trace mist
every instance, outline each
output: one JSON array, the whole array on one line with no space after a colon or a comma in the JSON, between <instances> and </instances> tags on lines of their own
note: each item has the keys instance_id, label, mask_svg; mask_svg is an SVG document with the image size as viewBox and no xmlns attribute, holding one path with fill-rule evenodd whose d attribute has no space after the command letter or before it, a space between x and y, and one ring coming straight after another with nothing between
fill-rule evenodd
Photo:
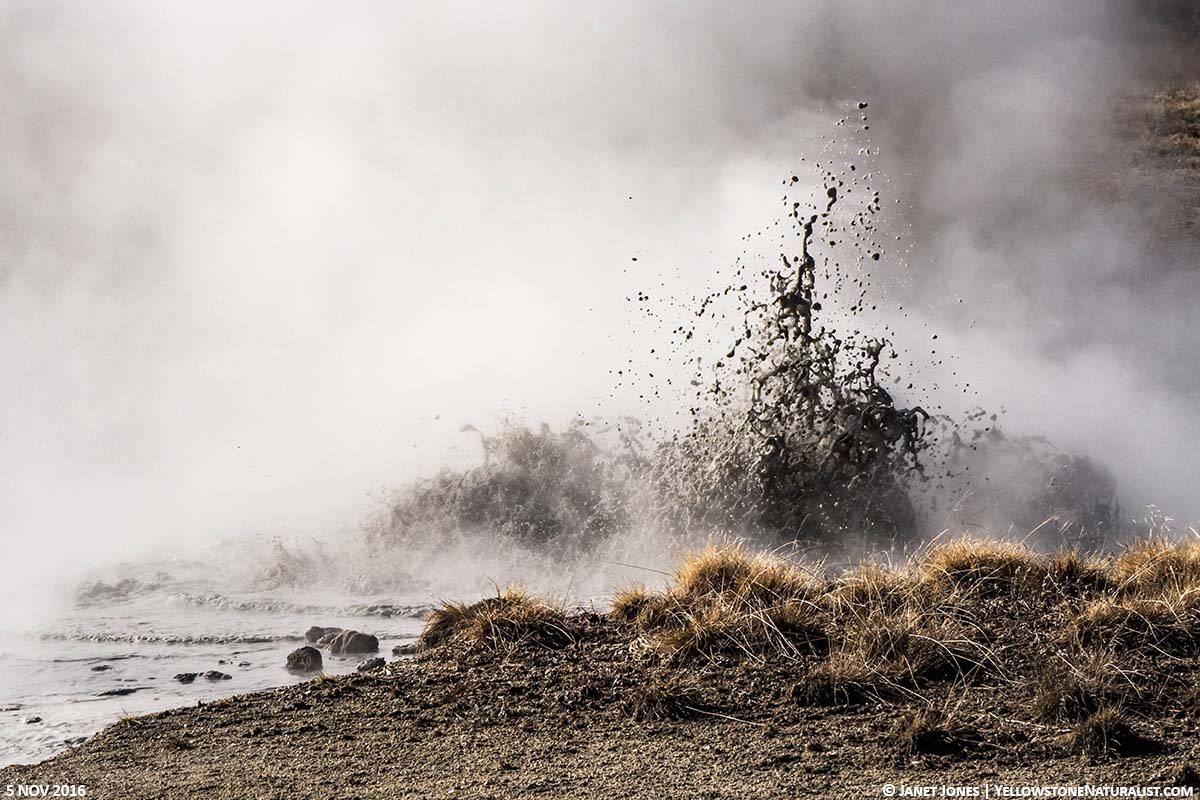
<instances>
[{"instance_id":1,"label":"mist","mask_svg":"<svg viewBox=\"0 0 1200 800\"><path fill-rule=\"evenodd\" d=\"M289 4L7 3L0 13L0 175L0 527L15 586L34 589L61 572L155 548L197 546L227 538L352 530L382 491L438 466L477 456L461 424L489 425L505 415L562 425L576 414L655 413L632 390L614 391L611 372L644 346L623 298L663 273L678 276L669 293L703 292L740 249L739 237L775 214L778 181L835 134L878 149L891 223L904 240L878 267L894 327L923 358L930 329L972 391L945 398L946 411L970 402L1008 409L1003 424L1094 453L1115 471L1130 497L1194 516L1200 465L1190 452L1200 423L1191 395L1198 388L1195 250L1151 235L1154 208L1080 192L1078 170L1109 147L1110 99L1143 76L1166 70L1167 29L1131 4L931 2L911 7L852 2L605 4ZM858 100L870 101L870 131L834 126Z\"/></svg>"}]
</instances>

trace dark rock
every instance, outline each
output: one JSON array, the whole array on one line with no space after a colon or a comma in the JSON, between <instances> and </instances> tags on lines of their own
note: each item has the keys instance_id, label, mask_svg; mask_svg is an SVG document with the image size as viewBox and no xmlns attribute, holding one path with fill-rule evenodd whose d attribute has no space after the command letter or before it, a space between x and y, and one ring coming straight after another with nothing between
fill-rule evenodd
<instances>
[{"instance_id":1,"label":"dark rock","mask_svg":"<svg viewBox=\"0 0 1200 800\"><path fill-rule=\"evenodd\" d=\"M366 672L378 669L384 667L386 663L385 659L381 657L376 657L364 661L356 667L356 672Z\"/></svg>"},{"instance_id":2,"label":"dark rock","mask_svg":"<svg viewBox=\"0 0 1200 800\"><path fill-rule=\"evenodd\" d=\"M411 656L416 655L419 651L419 647L416 642L412 642L394 646L391 653L395 656Z\"/></svg>"},{"instance_id":3,"label":"dark rock","mask_svg":"<svg viewBox=\"0 0 1200 800\"><path fill-rule=\"evenodd\" d=\"M39 716L32 716L25 719L25 724L31 724L40 723L44 720Z\"/></svg>"},{"instance_id":4,"label":"dark rock","mask_svg":"<svg viewBox=\"0 0 1200 800\"><path fill-rule=\"evenodd\" d=\"M175 674L174 679L182 684L189 684L195 681L195 680L201 673L189 672Z\"/></svg>"},{"instance_id":5,"label":"dark rock","mask_svg":"<svg viewBox=\"0 0 1200 800\"><path fill-rule=\"evenodd\" d=\"M338 655L354 655L374 653L378 652L378 640L375 636L351 630L347 630L340 633L327 642L331 654Z\"/></svg>"},{"instance_id":6,"label":"dark rock","mask_svg":"<svg viewBox=\"0 0 1200 800\"><path fill-rule=\"evenodd\" d=\"M238 663L238 667L242 667L242 668L251 666L251 662L247 661L242 661Z\"/></svg>"},{"instance_id":7,"label":"dark rock","mask_svg":"<svg viewBox=\"0 0 1200 800\"><path fill-rule=\"evenodd\" d=\"M99 696L104 697L127 696L139 691L140 687L122 687L114 689L107 690L100 693Z\"/></svg>"},{"instance_id":8,"label":"dark rock","mask_svg":"<svg viewBox=\"0 0 1200 800\"><path fill-rule=\"evenodd\" d=\"M102 664L91 667L92 671L100 672L105 671L112 669L111 665L105 664Z\"/></svg>"},{"instance_id":9,"label":"dark rock","mask_svg":"<svg viewBox=\"0 0 1200 800\"><path fill-rule=\"evenodd\" d=\"M210 670L204 673L204 676L207 680L212 681L228 680L232 679L232 675L216 670Z\"/></svg>"},{"instance_id":10,"label":"dark rock","mask_svg":"<svg viewBox=\"0 0 1200 800\"><path fill-rule=\"evenodd\" d=\"M338 627L327 627L313 626L308 629L305 634L305 640L309 643L318 643L325 637L341 633L343 629Z\"/></svg>"},{"instance_id":11,"label":"dark rock","mask_svg":"<svg viewBox=\"0 0 1200 800\"><path fill-rule=\"evenodd\" d=\"M310 646L306 646L293 651L287 658L287 669L298 672L314 672L322 669L322 657L320 651Z\"/></svg>"}]
</instances>

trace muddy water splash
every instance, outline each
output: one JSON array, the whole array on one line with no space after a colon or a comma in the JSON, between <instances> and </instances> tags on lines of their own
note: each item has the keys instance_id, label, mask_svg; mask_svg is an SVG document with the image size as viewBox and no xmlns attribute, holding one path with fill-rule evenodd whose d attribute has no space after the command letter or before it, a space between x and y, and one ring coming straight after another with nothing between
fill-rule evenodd
<instances>
[{"instance_id":1,"label":"muddy water splash","mask_svg":"<svg viewBox=\"0 0 1200 800\"><path fill-rule=\"evenodd\" d=\"M634 419L607 424L578 420L565 431L507 426L491 437L465 425L482 443L483 463L464 471L445 471L398 492L387 520L371 528L367 540L374 551L420 548L477 534L550 553L578 553L623 535L651 536L679 544L700 536L733 534L775 545L790 543L832 553L906 545L945 527L963 526L1023 534L1054 518L1046 533L1059 537L1107 534L1116 523L1115 486L1105 469L1041 440L1002 434L995 416L981 411L959 419L927 413L916 401L913 363L902 366L888 327L873 316L872 270L884 256L879 175L868 168L874 151L863 147L841 172L817 164L817 190L811 191L795 175L784 180L783 213L768 228L774 253L745 252L726 286L694 301L689 323L674 329L671 351L697 378L685 425L651 434ZM717 358L701 352L700 331L721 327L731 315L736 321ZM649 294L638 292L636 302L649 304ZM904 399L887 386L906 387Z\"/></svg>"},{"instance_id":2,"label":"muddy water splash","mask_svg":"<svg viewBox=\"0 0 1200 800\"><path fill-rule=\"evenodd\" d=\"M694 427L658 449L651 471L657 491L665 500L667 523L677 527L700 527L833 547L853 535L874 545L891 545L916 536L917 514L906 487L923 479L921 453L924 448L926 412L918 406L902 407L885 387L881 361L897 355L887 338L839 332L825 315L832 294L842 299L840 316L852 324L867 304L862 262L880 258L873 217L880 211L879 195L852 178L854 188L867 189L868 201L845 215L836 213L847 192L846 180L825 169L820 200L807 204L784 195L790 229L781 236L782 251L775 266L758 271L758 292L744 284L733 289L742 296L740 335L713 368L713 378L693 411ZM847 267L829 254L839 242L848 242L852 255ZM800 180L794 177L784 182L791 192ZM708 303L702 303L697 316L708 313Z\"/></svg>"},{"instance_id":3,"label":"muddy water splash","mask_svg":"<svg viewBox=\"0 0 1200 800\"><path fill-rule=\"evenodd\" d=\"M869 188L870 173L853 173L844 178L823 168L819 197L806 203L790 197L801 190L797 176L786 180L779 260L752 273L750 259L739 265L736 284L697 300L692 316L698 326L716 312L718 297L737 297L740 330L712 367L710 378L697 395L686 427L652 442L635 420L624 419L606 427L580 421L563 432L509 427L492 437L480 433L484 462L471 470L444 472L399 492L388 523L371 530L371 544L380 549L474 529L528 545L583 546L635 528L678 539L693 533L749 535L774 541L797 541L831 547L853 533L861 544L890 545L915 537L919 521L907 487L922 480L925 411L900 405L885 387L883 361L897 356L887 339L859 334L854 322L868 307L865 263L881 258L874 218L881 210L879 193ZM696 328L675 330L686 351ZM830 254L839 245L851 253L845 265ZM839 333L831 320L849 320L850 333ZM864 200L846 210L847 196L856 191ZM703 353L686 356L702 368Z\"/></svg>"}]
</instances>

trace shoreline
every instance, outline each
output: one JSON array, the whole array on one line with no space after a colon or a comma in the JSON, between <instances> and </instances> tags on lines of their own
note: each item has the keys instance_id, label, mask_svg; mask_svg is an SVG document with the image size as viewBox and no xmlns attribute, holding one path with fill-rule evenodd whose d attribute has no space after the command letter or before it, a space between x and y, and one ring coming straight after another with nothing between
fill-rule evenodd
<instances>
[{"instance_id":1,"label":"shoreline","mask_svg":"<svg viewBox=\"0 0 1200 800\"><path fill-rule=\"evenodd\" d=\"M634 797L779 798L809 796L881 796L884 786L1082 785L1169 786L1177 784L1188 765L1200 762L1200 737L1177 726L1171 749L1142 757L1098 759L982 749L970 754L897 758L890 732L899 707L888 704L787 715L751 708L741 717L713 714L678 720L634 720L614 697L589 704L564 677L586 671L591 654L551 664L544 658L505 660L486 670L428 658L393 663L379 673L338 676L122 720L88 741L36 765L14 765L0 770L0 785L86 785L87 796L98 798L377 798ZM490 708L470 705L481 691L522 699L513 704L501 699ZM530 695L530 679L557 675Z\"/></svg>"},{"instance_id":2,"label":"shoreline","mask_svg":"<svg viewBox=\"0 0 1200 800\"><path fill-rule=\"evenodd\" d=\"M284 670L287 654L301 644L312 618L190 610L169 620L171 609L155 617L143 612L145 606L107 605L87 608L80 613L103 619L109 627L96 626L100 633L120 632L122 626L134 634L149 632L150 636L49 637L34 633L10 635L9 646L0 661L0 685L5 688L0 706L0 766L39 761L62 751L63 745L93 736L126 714L142 715L172 708L288 685L300 679ZM357 618L320 618L333 625L371 626L383 653L412 642L421 630L421 620L404 617L379 622ZM364 659L359 655L331 656L324 667L330 673L353 672ZM76 616L84 622L70 621L48 629L52 632L82 628L89 618ZM189 629L222 634L192 640L176 635ZM253 636L232 636L237 629L248 630ZM259 635L273 627L275 635ZM209 680L208 671L221 674Z\"/></svg>"},{"instance_id":3,"label":"shoreline","mask_svg":"<svg viewBox=\"0 0 1200 800\"><path fill-rule=\"evenodd\" d=\"M1200 786L1200 736L1194 677L1200 658L1200 608L1189 600L1200 573L1200 544L1146 544L1104 562L1067 554L1039 556L1012 544L962 541L945 545L902 573L868 568L825 581L781 559L714 547L686 561L662 593L633 588L618 593L611 613L566 612L514 589L471 605L446 604L427 620L422 654L363 673L319 677L295 685L121 720L92 739L45 762L0 769L0 786L87 786L87 796L188 798L599 797L718 798L883 795L887 787ZM1178 590L1183 603L1149 629L1147 615Z\"/></svg>"}]
</instances>

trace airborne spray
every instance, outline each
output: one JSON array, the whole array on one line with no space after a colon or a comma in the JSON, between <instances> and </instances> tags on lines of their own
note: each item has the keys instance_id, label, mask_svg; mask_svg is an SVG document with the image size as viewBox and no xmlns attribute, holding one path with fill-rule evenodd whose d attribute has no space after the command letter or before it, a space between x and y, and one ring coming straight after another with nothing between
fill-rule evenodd
<instances>
[{"instance_id":1,"label":"airborne spray","mask_svg":"<svg viewBox=\"0 0 1200 800\"><path fill-rule=\"evenodd\" d=\"M1115 485L1106 471L1085 457L1059 450L1043 438L1011 437L999 430L997 415L978 409L959 420L896 398L918 396L920 367L913 361L904 364L887 327L871 317L878 307L872 277L884 254L880 175L867 168L873 152L864 146L841 173L816 164L819 188L812 193L797 175L784 180L783 213L768 229L776 255L743 253L725 286L695 299L690 324L656 334L673 339L670 347L696 387L681 430L625 418L608 423L580 419L563 432L507 425L491 436L468 424L462 432L479 438L483 462L465 471L445 470L398 492L388 518L369 528L366 542L375 559L386 553L427 553L433 561L469 541L521 553L509 573L527 574L542 555L567 564L598 556L623 557L632 544L665 567L687 546L712 537L745 537L770 547L788 546L824 556L845 556L872 550L910 548L948 526L1023 536L1040 531L1039 542L1099 544L1116 529ZM718 329L731 317L737 321L715 358L703 352L698 331ZM651 385L653 374L621 378ZM633 298L640 307L651 302L648 292ZM865 101L856 109L866 131Z\"/></svg>"},{"instance_id":2,"label":"airborne spray","mask_svg":"<svg viewBox=\"0 0 1200 800\"><path fill-rule=\"evenodd\" d=\"M883 384L883 359L897 356L888 340L858 333L853 324L868 304L862 261L879 259L880 245L872 236L881 198L868 187L866 204L840 217L836 212L846 182L831 172L821 172L824 205L814 209L785 195L791 229L780 235L780 245L797 249L780 253L777 266L763 268L734 290L744 294L741 333L714 367L712 381L692 411L696 426L659 449L652 471L655 486L678 525L736 532L765 532L777 539L836 548L855 535L882 547L913 539L917 532L916 513L905 487L921 477L926 412L919 407L901 408ZM821 314L833 295L849 300L843 334ZM850 270L829 254L839 242L854 254ZM738 278L752 268L744 263L738 270ZM800 178L793 177L784 184L794 187Z\"/></svg>"}]
</instances>

